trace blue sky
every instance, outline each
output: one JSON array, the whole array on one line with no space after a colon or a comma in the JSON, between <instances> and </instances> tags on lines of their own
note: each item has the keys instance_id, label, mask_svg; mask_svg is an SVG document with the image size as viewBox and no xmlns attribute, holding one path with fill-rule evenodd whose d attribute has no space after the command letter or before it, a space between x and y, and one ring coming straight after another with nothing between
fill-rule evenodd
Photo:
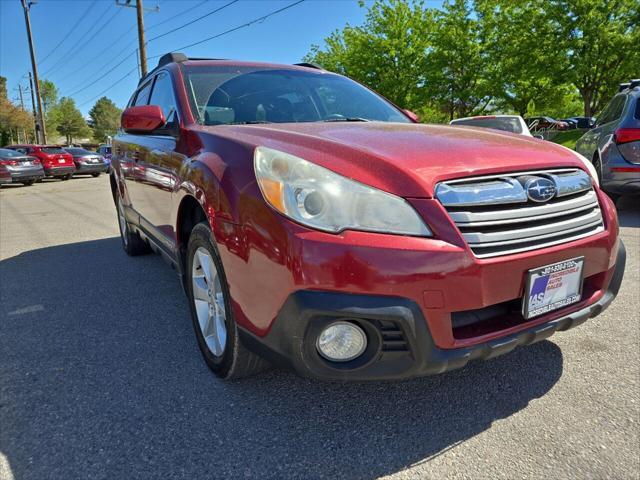
<instances>
[{"instance_id":1,"label":"blue sky","mask_svg":"<svg viewBox=\"0 0 640 480\"><path fill-rule=\"evenodd\" d=\"M114 0L40 0L30 9L40 77L50 79L58 86L60 96L72 96L85 116L98 96L109 86L136 68L137 33L135 8L116 7ZM362 23L366 9L359 7L357 0L307 0L302 3L270 18L216 39L184 50L188 56L213 57L292 63L300 61L314 43L319 44L333 31L348 23L355 25ZM150 39L226 4L232 0L143 0L146 8L159 6L160 12L148 12L145 16L149 56L161 54L239 26L290 4L296 0L241 0L188 27L154 40ZM0 0L0 75L8 77L9 98L17 98L17 84L28 85L27 73L31 68L23 13L20 0ZM125 104L136 85L138 76L136 70L105 94L121 107ZM157 59L149 60L149 68L155 66ZM24 101L30 106L28 95Z\"/></svg>"}]
</instances>

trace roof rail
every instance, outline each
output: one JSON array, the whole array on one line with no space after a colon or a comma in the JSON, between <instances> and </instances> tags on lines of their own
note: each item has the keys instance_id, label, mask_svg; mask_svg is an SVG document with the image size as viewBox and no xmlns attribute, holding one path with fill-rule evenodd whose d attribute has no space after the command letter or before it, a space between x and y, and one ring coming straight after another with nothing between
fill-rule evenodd
<instances>
[{"instance_id":1,"label":"roof rail","mask_svg":"<svg viewBox=\"0 0 640 480\"><path fill-rule=\"evenodd\" d=\"M632 89L640 85L640 79L633 79L630 81L629 88Z\"/></svg>"},{"instance_id":2,"label":"roof rail","mask_svg":"<svg viewBox=\"0 0 640 480\"><path fill-rule=\"evenodd\" d=\"M189 59L186 55L180 52L171 52L165 54L161 56L158 62L157 68L165 65L171 63L178 63L186 61Z\"/></svg>"},{"instance_id":3,"label":"roof rail","mask_svg":"<svg viewBox=\"0 0 640 480\"><path fill-rule=\"evenodd\" d=\"M299 62L301 63L296 63L293 65L298 66L310 68L321 70L325 70L319 65L314 63L308 62Z\"/></svg>"},{"instance_id":4,"label":"roof rail","mask_svg":"<svg viewBox=\"0 0 640 480\"><path fill-rule=\"evenodd\" d=\"M625 90L630 87L630 83L623 83L619 84L619 90L617 91L621 92Z\"/></svg>"}]
</instances>

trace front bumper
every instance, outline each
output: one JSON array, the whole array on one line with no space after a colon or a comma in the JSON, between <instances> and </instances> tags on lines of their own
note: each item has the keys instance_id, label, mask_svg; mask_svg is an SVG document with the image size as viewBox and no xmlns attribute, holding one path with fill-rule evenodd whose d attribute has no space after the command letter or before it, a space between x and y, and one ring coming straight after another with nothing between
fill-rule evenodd
<instances>
[{"instance_id":1,"label":"front bumper","mask_svg":"<svg viewBox=\"0 0 640 480\"><path fill-rule=\"evenodd\" d=\"M77 167L73 166L60 166L62 167L54 166L45 166L44 169L45 175L50 177L57 176L62 176L75 173Z\"/></svg>"},{"instance_id":2,"label":"front bumper","mask_svg":"<svg viewBox=\"0 0 640 480\"><path fill-rule=\"evenodd\" d=\"M94 164L84 164L76 163L76 170L73 174L83 174L104 173L107 171L108 165L104 163Z\"/></svg>"},{"instance_id":3,"label":"front bumper","mask_svg":"<svg viewBox=\"0 0 640 480\"><path fill-rule=\"evenodd\" d=\"M373 295L354 295L342 293L302 290L290 295L277 316L268 335L259 337L240 327L241 338L247 346L279 366L291 368L301 375L326 380L376 380L401 379L435 374L462 367L472 360L493 358L511 351L519 346L531 344L546 338L558 331L568 330L603 312L618 294L625 268L626 256L624 245L620 242L614 267L608 273L610 279L606 288L597 301L580 308L575 305L545 316L548 320L530 327L464 348L443 349L437 346L420 307L411 299ZM364 355L352 361L340 364L326 361L315 350L315 340L322 329L337 319L347 319L361 326L367 334L369 343Z\"/></svg>"}]
</instances>

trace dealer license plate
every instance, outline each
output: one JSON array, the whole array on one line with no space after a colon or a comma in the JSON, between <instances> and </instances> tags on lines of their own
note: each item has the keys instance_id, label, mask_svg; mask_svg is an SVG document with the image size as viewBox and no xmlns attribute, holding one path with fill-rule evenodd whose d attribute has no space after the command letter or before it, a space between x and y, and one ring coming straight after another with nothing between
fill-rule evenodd
<instances>
[{"instance_id":1,"label":"dealer license plate","mask_svg":"<svg viewBox=\"0 0 640 480\"><path fill-rule=\"evenodd\" d=\"M582 293L584 256L534 269L528 271L525 293L523 300L523 317L527 319L542 315L580 301Z\"/></svg>"}]
</instances>

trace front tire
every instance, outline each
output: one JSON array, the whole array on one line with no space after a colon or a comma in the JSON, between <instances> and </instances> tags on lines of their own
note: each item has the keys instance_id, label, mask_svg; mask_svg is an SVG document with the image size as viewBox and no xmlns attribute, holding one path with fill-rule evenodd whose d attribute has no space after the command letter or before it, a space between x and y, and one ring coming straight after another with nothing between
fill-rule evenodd
<instances>
[{"instance_id":1,"label":"front tire","mask_svg":"<svg viewBox=\"0 0 640 480\"><path fill-rule=\"evenodd\" d=\"M95 178L100 176L100 172L97 172L95 173L90 174Z\"/></svg>"},{"instance_id":2,"label":"front tire","mask_svg":"<svg viewBox=\"0 0 640 480\"><path fill-rule=\"evenodd\" d=\"M211 229L207 223L203 222L194 227L189 238L186 257L187 292L193 325L200 350L209 368L219 377L230 380L249 376L265 369L268 365L265 360L246 349L239 337L237 325L233 317L228 286L220 258L212 239Z\"/></svg>"},{"instance_id":3,"label":"front tire","mask_svg":"<svg viewBox=\"0 0 640 480\"><path fill-rule=\"evenodd\" d=\"M32 186L34 184L35 180L31 180L23 182L23 185L26 186Z\"/></svg>"}]
</instances>

